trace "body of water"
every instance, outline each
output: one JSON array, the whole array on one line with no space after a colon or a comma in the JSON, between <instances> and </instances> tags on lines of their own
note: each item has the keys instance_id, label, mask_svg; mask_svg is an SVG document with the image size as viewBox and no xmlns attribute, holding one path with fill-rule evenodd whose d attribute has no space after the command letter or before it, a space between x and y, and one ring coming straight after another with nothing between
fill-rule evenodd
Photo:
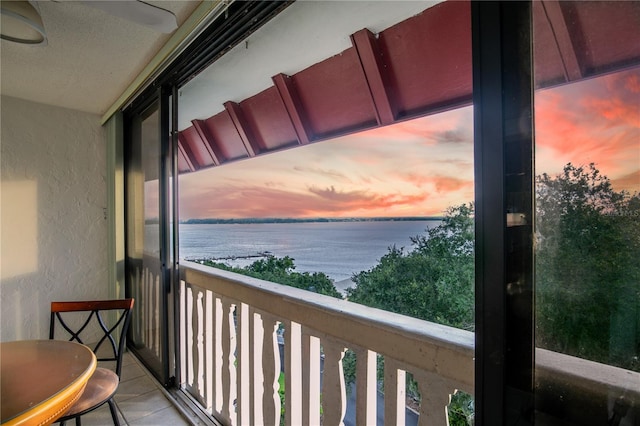
<instances>
[{"instance_id":1,"label":"body of water","mask_svg":"<svg viewBox=\"0 0 640 426\"><path fill-rule=\"evenodd\" d=\"M337 282L349 279L355 273L372 268L391 246L411 248L410 237L426 233L426 229L439 225L439 219L430 221L395 221L339 222L278 223L254 224L180 224L180 257L187 260L217 258L256 256L266 252L278 257L289 256L295 260L296 272L323 272ZM221 262L244 267L260 257L246 259L226 260Z\"/></svg>"}]
</instances>

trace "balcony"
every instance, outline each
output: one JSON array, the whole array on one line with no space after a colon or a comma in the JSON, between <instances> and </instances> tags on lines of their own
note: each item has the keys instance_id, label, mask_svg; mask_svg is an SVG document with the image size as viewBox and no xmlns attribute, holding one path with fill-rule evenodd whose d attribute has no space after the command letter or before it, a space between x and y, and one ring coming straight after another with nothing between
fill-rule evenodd
<instances>
[{"instance_id":1,"label":"balcony","mask_svg":"<svg viewBox=\"0 0 640 426\"><path fill-rule=\"evenodd\" d=\"M179 358L180 393L187 396L207 415L224 424L309 425L370 424L409 424L407 413L420 425L446 425L450 395L458 390L474 394L474 333L428 322L293 288L184 261L180 268ZM554 399L566 398L562 409L576 411L575 418L608 420L616 404L627 413L640 406L640 374L633 372L540 349L536 349L538 398L547 398L545 406L551 407L551 411L536 414L548 424L561 424L554 420L562 414L552 410ZM356 353L355 382L350 393L344 377L343 359L347 348ZM134 319L133 330L156 329L158 317L151 314L156 309L150 304L143 314ZM409 372L416 381L421 398L413 413L407 409L406 377ZM147 268L138 292L155 294L157 277ZM345 419L349 396L355 404L355 418ZM384 357L383 381L377 373L377 356Z\"/></svg>"},{"instance_id":2,"label":"balcony","mask_svg":"<svg viewBox=\"0 0 640 426\"><path fill-rule=\"evenodd\" d=\"M457 389L473 394L473 333L422 321L305 291L188 263L182 266L181 305L187 307L182 314L181 348L184 388L210 412L233 424L279 424L281 404L278 394L278 379L282 364L285 377L284 413L287 424L320 424L321 412L324 424L341 424L346 410L347 394L342 362L346 347L352 349L357 359L356 384L356 424L375 424L377 394L376 355L384 356L384 424L405 424L405 391L406 373L412 374L423 397L419 412L424 424L444 424L449 395ZM284 352L282 361L279 346L279 327L283 328Z\"/></svg>"}]
</instances>

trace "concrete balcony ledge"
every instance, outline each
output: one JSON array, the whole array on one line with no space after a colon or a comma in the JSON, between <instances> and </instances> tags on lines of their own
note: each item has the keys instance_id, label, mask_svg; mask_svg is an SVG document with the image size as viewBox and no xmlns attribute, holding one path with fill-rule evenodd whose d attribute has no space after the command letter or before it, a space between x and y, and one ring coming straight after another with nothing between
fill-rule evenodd
<instances>
[{"instance_id":1,"label":"concrete balcony ledge","mask_svg":"<svg viewBox=\"0 0 640 426\"><path fill-rule=\"evenodd\" d=\"M614 422L608 423L614 415L620 416L620 425L636 425L640 420L640 373L543 349L536 348L536 406L544 408L544 415L556 419L572 419L574 424L591 425L618 424Z\"/></svg>"},{"instance_id":2,"label":"concrete balcony ledge","mask_svg":"<svg viewBox=\"0 0 640 426\"><path fill-rule=\"evenodd\" d=\"M221 296L232 298L260 310L301 324L305 324L322 333L359 346L392 356L398 360L415 367L435 372L443 368L443 365L436 365L432 359L425 359L425 345L447 351L457 359L461 357L465 360L455 365L457 379L463 383L473 384L474 333L467 331L414 318L311 292L193 263L184 260L181 264L186 281L201 288L210 290Z\"/></svg>"}]
</instances>

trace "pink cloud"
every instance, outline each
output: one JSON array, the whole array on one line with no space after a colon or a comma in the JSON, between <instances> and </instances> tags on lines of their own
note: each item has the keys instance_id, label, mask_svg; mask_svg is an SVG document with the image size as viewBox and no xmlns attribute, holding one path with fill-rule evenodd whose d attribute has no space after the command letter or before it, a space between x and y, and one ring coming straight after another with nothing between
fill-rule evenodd
<instances>
[{"instance_id":1,"label":"pink cloud","mask_svg":"<svg viewBox=\"0 0 640 426\"><path fill-rule=\"evenodd\" d=\"M640 94L640 75L636 73L627 76L625 83L624 82L625 86L631 93Z\"/></svg>"},{"instance_id":2,"label":"pink cloud","mask_svg":"<svg viewBox=\"0 0 640 426\"><path fill-rule=\"evenodd\" d=\"M630 169L636 167L640 156L640 102L638 95L640 88L640 69L635 69L542 91L536 92L536 114L535 119L537 156L536 163L537 173L543 172L556 173L561 165L570 161L576 164L587 164L594 161L601 172L614 178L629 173Z\"/></svg>"},{"instance_id":3,"label":"pink cloud","mask_svg":"<svg viewBox=\"0 0 640 426\"><path fill-rule=\"evenodd\" d=\"M402 144L409 142L418 142L423 146L432 146L443 143L473 143L472 124L472 110L470 106L433 115L396 123L392 125L385 126L347 136L351 138L369 140L386 140L390 144L402 146Z\"/></svg>"},{"instance_id":4,"label":"pink cloud","mask_svg":"<svg viewBox=\"0 0 640 426\"><path fill-rule=\"evenodd\" d=\"M624 190L632 194L640 191L640 169L628 174L612 180L612 185L616 191L620 191Z\"/></svg>"},{"instance_id":5,"label":"pink cloud","mask_svg":"<svg viewBox=\"0 0 640 426\"><path fill-rule=\"evenodd\" d=\"M363 190L351 191L336 191L335 187L333 186L323 189L313 186L309 188L309 192L318 196L328 201L341 203L364 202L372 201L374 197L367 194L367 192Z\"/></svg>"},{"instance_id":6,"label":"pink cloud","mask_svg":"<svg viewBox=\"0 0 640 426\"><path fill-rule=\"evenodd\" d=\"M403 179L415 186L421 188L429 186L435 188L438 193L446 193L456 191L463 189L473 188L473 180L458 178L459 177L435 175L433 176L414 173L409 173L402 176Z\"/></svg>"},{"instance_id":7,"label":"pink cloud","mask_svg":"<svg viewBox=\"0 0 640 426\"><path fill-rule=\"evenodd\" d=\"M299 166L295 166L293 169L296 171L301 172L307 174L313 174L339 181L350 182L351 180L346 174L340 171L333 169L326 169L313 167Z\"/></svg>"},{"instance_id":8,"label":"pink cloud","mask_svg":"<svg viewBox=\"0 0 640 426\"><path fill-rule=\"evenodd\" d=\"M181 218L205 218L212 217L219 218L242 217L286 217L353 216L355 212L363 216L389 216L394 209L414 209L428 200L428 194L381 193L368 190L345 191L330 187L324 188L310 187L304 192L248 184L244 186L238 185L213 187L199 193L197 197L192 196L186 190L180 205Z\"/></svg>"},{"instance_id":9,"label":"pink cloud","mask_svg":"<svg viewBox=\"0 0 640 426\"><path fill-rule=\"evenodd\" d=\"M454 177L438 176L433 178L434 183L436 188L439 192L450 192L459 190L463 188L473 187L473 181L468 181L460 179Z\"/></svg>"}]
</instances>

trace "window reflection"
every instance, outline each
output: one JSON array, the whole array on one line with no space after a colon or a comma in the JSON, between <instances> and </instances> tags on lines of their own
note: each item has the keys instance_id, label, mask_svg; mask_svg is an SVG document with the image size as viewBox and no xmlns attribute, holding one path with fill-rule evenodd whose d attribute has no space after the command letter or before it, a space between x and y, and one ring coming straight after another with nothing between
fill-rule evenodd
<instances>
[{"instance_id":1,"label":"window reflection","mask_svg":"<svg viewBox=\"0 0 640 426\"><path fill-rule=\"evenodd\" d=\"M536 126L536 308L537 384L538 423L543 424L547 415L580 424L619 424L633 424L632 400L636 399L640 381L640 265L640 174L640 68L629 70L536 92L535 122Z\"/></svg>"}]
</instances>

